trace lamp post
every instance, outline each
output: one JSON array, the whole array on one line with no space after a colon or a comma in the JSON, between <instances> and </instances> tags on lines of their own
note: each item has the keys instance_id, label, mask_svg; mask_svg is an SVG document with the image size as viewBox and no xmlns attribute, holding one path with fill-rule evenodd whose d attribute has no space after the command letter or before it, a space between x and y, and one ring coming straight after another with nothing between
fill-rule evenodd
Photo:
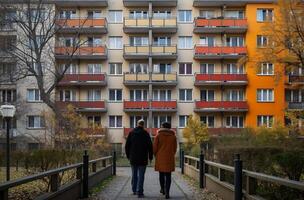
<instances>
[{"instance_id":1,"label":"lamp post","mask_svg":"<svg viewBox=\"0 0 304 200\"><path fill-rule=\"evenodd\" d=\"M14 117L16 110L15 106L11 105L2 105L0 108L0 113L5 120L6 122L6 133L7 131L6 140L6 180L9 181L10 179L10 122L13 117Z\"/></svg>"}]
</instances>

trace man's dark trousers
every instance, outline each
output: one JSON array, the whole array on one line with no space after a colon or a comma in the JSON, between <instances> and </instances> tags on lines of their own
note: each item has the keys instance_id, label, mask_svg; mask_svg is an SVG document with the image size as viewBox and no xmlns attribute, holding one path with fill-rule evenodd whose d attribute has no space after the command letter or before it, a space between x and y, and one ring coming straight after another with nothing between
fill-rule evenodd
<instances>
[{"instance_id":1,"label":"man's dark trousers","mask_svg":"<svg viewBox=\"0 0 304 200\"><path fill-rule=\"evenodd\" d=\"M144 180L145 176L146 166L131 165L132 171L132 179L131 183L132 185L132 189L133 193L137 193L139 195L143 195L144 189L143 190Z\"/></svg>"}]
</instances>

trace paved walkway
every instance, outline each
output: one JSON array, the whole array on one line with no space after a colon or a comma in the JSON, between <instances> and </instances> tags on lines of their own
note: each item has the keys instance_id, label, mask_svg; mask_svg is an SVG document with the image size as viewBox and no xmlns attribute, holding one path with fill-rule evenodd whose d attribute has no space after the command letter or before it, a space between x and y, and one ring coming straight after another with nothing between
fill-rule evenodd
<instances>
[{"instance_id":1,"label":"paved walkway","mask_svg":"<svg viewBox=\"0 0 304 200\"><path fill-rule=\"evenodd\" d=\"M117 175L113 179L97 196L91 198L93 199L104 200L126 200L139 199L132 194L131 185L131 169L127 167L118 167L117 170ZM178 172L174 172L172 178L172 183L170 193L171 199L182 200L187 200L202 199L202 198L195 195L197 189L189 184L188 182L184 180L182 176ZM145 182L144 189L145 199L153 200L164 199L164 196L159 193L160 189L158 179L158 173L152 168L147 168L145 178ZM210 198L203 198L206 199Z\"/></svg>"}]
</instances>

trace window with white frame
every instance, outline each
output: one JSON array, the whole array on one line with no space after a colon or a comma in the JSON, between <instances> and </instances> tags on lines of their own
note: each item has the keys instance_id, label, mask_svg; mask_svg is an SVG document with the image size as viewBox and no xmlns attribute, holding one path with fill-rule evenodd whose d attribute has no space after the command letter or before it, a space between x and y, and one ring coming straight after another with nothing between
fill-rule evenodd
<instances>
[{"instance_id":1,"label":"window with white frame","mask_svg":"<svg viewBox=\"0 0 304 200\"><path fill-rule=\"evenodd\" d=\"M192 75L192 63L179 63L179 74L182 75Z\"/></svg>"},{"instance_id":2,"label":"window with white frame","mask_svg":"<svg viewBox=\"0 0 304 200\"><path fill-rule=\"evenodd\" d=\"M109 128L122 128L122 116L118 116L114 115L116 116L109 116Z\"/></svg>"},{"instance_id":3,"label":"window with white frame","mask_svg":"<svg viewBox=\"0 0 304 200\"><path fill-rule=\"evenodd\" d=\"M136 11L130 11L129 14L129 18L132 19L148 19L148 11L138 10L134 10Z\"/></svg>"},{"instance_id":4,"label":"window with white frame","mask_svg":"<svg viewBox=\"0 0 304 200\"><path fill-rule=\"evenodd\" d=\"M36 63L33 63L33 69L37 74L41 73L39 71L39 67L38 63L34 62ZM45 63L40 63L40 66L42 74L42 76L45 71Z\"/></svg>"},{"instance_id":5,"label":"window with white frame","mask_svg":"<svg viewBox=\"0 0 304 200\"><path fill-rule=\"evenodd\" d=\"M268 44L268 37L263 35L257 35L257 47L266 47Z\"/></svg>"},{"instance_id":6,"label":"window with white frame","mask_svg":"<svg viewBox=\"0 0 304 200\"><path fill-rule=\"evenodd\" d=\"M101 116L87 116L88 127L95 128L97 128L101 126Z\"/></svg>"},{"instance_id":7,"label":"window with white frame","mask_svg":"<svg viewBox=\"0 0 304 200\"><path fill-rule=\"evenodd\" d=\"M203 101L214 101L215 99L215 91L213 90L201 90L200 93L200 100Z\"/></svg>"},{"instance_id":8,"label":"window with white frame","mask_svg":"<svg viewBox=\"0 0 304 200\"><path fill-rule=\"evenodd\" d=\"M109 63L109 74L112 75L121 75L122 73L122 63Z\"/></svg>"},{"instance_id":9,"label":"window with white frame","mask_svg":"<svg viewBox=\"0 0 304 200\"><path fill-rule=\"evenodd\" d=\"M192 101L192 89L180 89L179 92L179 100L182 101Z\"/></svg>"},{"instance_id":10,"label":"window with white frame","mask_svg":"<svg viewBox=\"0 0 304 200\"><path fill-rule=\"evenodd\" d=\"M89 74L100 74L102 69L102 65L100 64L96 64L97 63L93 64L89 64L87 65L87 69Z\"/></svg>"},{"instance_id":11,"label":"window with white frame","mask_svg":"<svg viewBox=\"0 0 304 200\"><path fill-rule=\"evenodd\" d=\"M272 127L274 119L273 116L269 115L258 115L257 118L257 126L259 127L264 126L270 128Z\"/></svg>"},{"instance_id":12,"label":"window with white frame","mask_svg":"<svg viewBox=\"0 0 304 200\"><path fill-rule=\"evenodd\" d=\"M226 116L226 127L229 128L243 128L244 126L244 117L242 116Z\"/></svg>"},{"instance_id":13,"label":"window with white frame","mask_svg":"<svg viewBox=\"0 0 304 200\"><path fill-rule=\"evenodd\" d=\"M145 121L144 127L145 126L146 128L148 123L147 122L148 117L146 116L142 116L144 115L139 116L135 115L137 116L130 116L130 128L134 128L137 127L137 122L142 119Z\"/></svg>"},{"instance_id":14,"label":"window with white frame","mask_svg":"<svg viewBox=\"0 0 304 200\"><path fill-rule=\"evenodd\" d=\"M170 101L171 99L171 95L172 91L170 90L154 89L153 92L153 100L160 101Z\"/></svg>"},{"instance_id":15,"label":"window with white frame","mask_svg":"<svg viewBox=\"0 0 304 200\"><path fill-rule=\"evenodd\" d=\"M134 90L130 90L130 100L133 101L147 101L148 97L148 90L138 89Z\"/></svg>"},{"instance_id":16,"label":"window with white frame","mask_svg":"<svg viewBox=\"0 0 304 200\"><path fill-rule=\"evenodd\" d=\"M74 90L64 89L66 90L60 90L60 101L65 101L67 102L72 101L76 101L76 91Z\"/></svg>"},{"instance_id":17,"label":"window with white frame","mask_svg":"<svg viewBox=\"0 0 304 200\"><path fill-rule=\"evenodd\" d=\"M35 23L39 22L43 22L48 17L47 14L46 10L41 8L39 9L34 8L30 9L30 18L31 22Z\"/></svg>"},{"instance_id":18,"label":"window with white frame","mask_svg":"<svg viewBox=\"0 0 304 200\"><path fill-rule=\"evenodd\" d=\"M244 19L245 14L243 13L246 13L242 10L227 10L225 11L224 12L224 18L227 19Z\"/></svg>"},{"instance_id":19,"label":"window with white frame","mask_svg":"<svg viewBox=\"0 0 304 200\"><path fill-rule=\"evenodd\" d=\"M109 100L112 101L122 101L122 89L109 89Z\"/></svg>"},{"instance_id":20,"label":"window with white frame","mask_svg":"<svg viewBox=\"0 0 304 200\"><path fill-rule=\"evenodd\" d=\"M153 41L153 45L156 46L170 46L171 44L171 37L162 36L160 37L154 37Z\"/></svg>"},{"instance_id":21,"label":"window with white frame","mask_svg":"<svg viewBox=\"0 0 304 200\"><path fill-rule=\"evenodd\" d=\"M287 89L285 92L285 100L288 102L303 102L304 100L304 90L298 89Z\"/></svg>"},{"instance_id":22,"label":"window with white frame","mask_svg":"<svg viewBox=\"0 0 304 200\"><path fill-rule=\"evenodd\" d=\"M149 42L149 41L148 37L140 36L131 36L130 39L130 46L148 46Z\"/></svg>"},{"instance_id":23,"label":"window with white frame","mask_svg":"<svg viewBox=\"0 0 304 200\"><path fill-rule=\"evenodd\" d=\"M157 73L168 74L172 72L172 67L171 63L160 63L158 64L154 64L153 67L153 73Z\"/></svg>"},{"instance_id":24,"label":"window with white frame","mask_svg":"<svg viewBox=\"0 0 304 200\"><path fill-rule=\"evenodd\" d=\"M77 43L77 38L71 37L62 37L58 38L59 45L62 47L74 47Z\"/></svg>"},{"instance_id":25,"label":"window with white frame","mask_svg":"<svg viewBox=\"0 0 304 200\"><path fill-rule=\"evenodd\" d=\"M41 101L40 90L38 89L27 89L27 101L30 102L35 102L39 101L37 102Z\"/></svg>"},{"instance_id":26,"label":"window with white frame","mask_svg":"<svg viewBox=\"0 0 304 200\"><path fill-rule=\"evenodd\" d=\"M120 36L110 36L109 39L109 49L122 49L123 45L122 44L122 37Z\"/></svg>"},{"instance_id":27,"label":"window with white frame","mask_svg":"<svg viewBox=\"0 0 304 200\"><path fill-rule=\"evenodd\" d=\"M226 90L225 93L225 101L244 101L244 90L242 89L228 89L230 90Z\"/></svg>"},{"instance_id":28,"label":"window with white frame","mask_svg":"<svg viewBox=\"0 0 304 200\"><path fill-rule=\"evenodd\" d=\"M189 120L189 115L180 115L179 118L179 127L181 128L185 128L187 126L188 118Z\"/></svg>"},{"instance_id":29,"label":"window with white frame","mask_svg":"<svg viewBox=\"0 0 304 200\"><path fill-rule=\"evenodd\" d=\"M100 101L101 99L101 90L99 89L89 89L87 95L88 95L87 98L88 96L88 101Z\"/></svg>"},{"instance_id":30,"label":"window with white frame","mask_svg":"<svg viewBox=\"0 0 304 200\"><path fill-rule=\"evenodd\" d=\"M130 73L138 73L147 74L148 72L148 64L146 63L132 63L129 65L130 71Z\"/></svg>"},{"instance_id":31,"label":"window with white frame","mask_svg":"<svg viewBox=\"0 0 304 200\"><path fill-rule=\"evenodd\" d=\"M178 48L181 49L192 49L193 47L192 37L190 36L180 36L178 42Z\"/></svg>"},{"instance_id":32,"label":"window with white frame","mask_svg":"<svg viewBox=\"0 0 304 200\"><path fill-rule=\"evenodd\" d=\"M228 36L226 39L226 46L231 47L243 47L244 45L244 37L240 36Z\"/></svg>"},{"instance_id":33,"label":"window with white frame","mask_svg":"<svg viewBox=\"0 0 304 200\"><path fill-rule=\"evenodd\" d=\"M59 18L62 19L73 19L77 18L76 11L77 10L72 9L74 10L60 10L59 14Z\"/></svg>"},{"instance_id":34,"label":"window with white frame","mask_svg":"<svg viewBox=\"0 0 304 200\"><path fill-rule=\"evenodd\" d=\"M200 119L201 123L205 124L208 128L214 128L215 124L215 117L210 115L205 115L207 116L201 116Z\"/></svg>"},{"instance_id":35,"label":"window with white frame","mask_svg":"<svg viewBox=\"0 0 304 200\"><path fill-rule=\"evenodd\" d=\"M214 74L215 72L215 64L207 63L201 63L200 66L200 73L205 74Z\"/></svg>"},{"instance_id":36,"label":"window with white frame","mask_svg":"<svg viewBox=\"0 0 304 200\"><path fill-rule=\"evenodd\" d=\"M227 63L226 66L226 73L229 74L244 74L244 65L239 66L235 63Z\"/></svg>"},{"instance_id":37,"label":"window with white frame","mask_svg":"<svg viewBox=\"0 0 304 200\"><path fill-rule=\"evenodd\" d=\"M206 19L212 19L216 17L215 12L214 10L200 10L200 14L199 18Z\"/></svg>"},{"instance_id":38,"label":"window with white frame","mask_svg":"<svg viewBox=\"0 0 304 200\"><path fill-rule=\"evenodd\" d=\"M102 14L101 10L88 10L87 13L87 18L90 19L100 19L101 17L101 12Z\"/></svg>"},{"instance_id":39,"label":"window with white frame","mask_svg":"<svg viewBox=\"0 0 304 200\"><path fill-rule=\"evenodd\" d=\"M34 115L32 116L27 116L27 122L28 120L27 127L28 128L45 128L45 120L43 116Z\"/></svg>"},{"instance_id":40,"label":"window with white frame","mask_svg":"<svg viewBox=\"0 0 304 200\"><path fill-rule=\"evenodd\" d=\"M274 65L271 63L261 63L260 67L258 71L258 75L274 75Z\"/></svg>"},{"instance_id":41,"label":"window with white frame","mask_svg":"<svg viewBox=\"0 0 304 200\"><path fill-rule=\"evenodd\" d=\"M110 10L108 14L108 22L111 23L122 23L123 19L123 15L121 10Z\"/></svg>"},{"instance_id":42,"label":"window with white frame","mask_svg":"<svg viewBox=\"0 0 304 200\"><path fill-rule=\"evenodd\" d=\"M63 73L64 69L65 71L66 69L65 74L77 74L78 70L78 68L77 64L71 63L73 64L61 64L61 66L60 66Z\"/></svg>"},{"instance_id":43,"label":"window with white frame","mask_svg":"<svg viewBox=\"0 0 304 200\"><path fill-rule=\"evenodd\" d=\"M192 21L192 11L190 10L179 10L178 13L178 21L183 23L190 22L192 23L193 19Z\"/></svg>"},{"instance_id":44,"label":"window with white frame","mask_svg":"<svg viewBox=\"0 0 304 200\"><path fill-rule=\"evenodd\" d=\"M215 45L215 38L212 36L202 36L201 38L200 36L199 44L203 46L214 47Z\"/></svg>"},{"instance_id":45,"label":"window with white frame","mask_svg":"<svg viewBox=\"0 0 304 200\"><path fill-rule=\"evenodd\" d=\"M16 64L12 63L0 63L0 74L3 75L9 75L13 73L14 73L14 72L16 68Z\"/></svg>"},{"instance_id":46,"label":"window with white frame","mask_svg":"<svg viewBox=\"0 0 304 200\"><path fill-rule=\"evenodd\" d=\"M274 90L272 89L258 89L257 92L257 101L260 102L273 102L274 100Z\"/></svg>"},{"instance_id":47,"label":"window with white frame","mask_svg":"<svg viewBox=\"0 0 304 200\"><path fill-rule=\"evenodd\" d=\"M273 9L257 9L257 22L269 22L273 21L274 16L274 12Z\"/></svg>"},{"instance_id":48,"label":"window with white frame","mask_svg":"<svg viewBox=\"0 0 304 200\"><path fill-rule=\"evenodd\" d=\"M5 103L11 103L16 101L17 99L17 95L16 90L12 89L4 89L0 90L0 102Z\"/></svg>"},{"instance_id":49,"label":"window with white frame","mask_svg":"<svg viewBox=\"0 0 304 200\"><path fill-rule=\"evenodd\" d=\"M92 47L98 47L102 45L102 39L101 37L91 36L89 37L87 37L87 41L85 42L87 46Z\"/></svg>"},{"instance_id":50,"label":"window with white frame","mask_svg":"<svg viewBox=\"0 0 304 200\"><path fill-rule=\"evenodd\" d=\"M162 123L167 122L171 123L172 119L172 117L167 115L160 115L156 116L153 116L153 128L160 128Z\"/></svg>"},{"instance_id":51,"label":"window with white frame","mask_svg":"<svg viewBox=\"0 0 304 200\"><path fill-rule=\"evenodd\" d=\"M165 10L161 10L163 11L153 11L153 18L160 19L170 19L172 15L171 11Z\"/></svg>"}]
</instances>

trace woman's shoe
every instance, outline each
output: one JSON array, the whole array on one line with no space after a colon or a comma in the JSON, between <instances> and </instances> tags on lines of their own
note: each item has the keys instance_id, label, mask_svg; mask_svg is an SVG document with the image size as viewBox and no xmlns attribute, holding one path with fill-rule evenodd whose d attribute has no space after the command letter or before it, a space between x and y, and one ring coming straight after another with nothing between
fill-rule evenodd
<instances>
[{"instance_id":1,"label":"woman's shoe","mask_svg":"<svg viewBox=\"0 0 304 200\"><path fill-rule=\"evenodd\" d=\"M161 189L160 192L161 194L165 195L165 193L164 189Z\"/></svg>"},{"instance_id":2,"label":"woman's shoe","mask_svg":"<svg viewBox=\"0 0 304 200\"><path fill-rule=\"evenodd\" d=\"M170 198L169 194L166 194L165 197L165 199L170 199Z\"/></svg>"}]
</instances>

